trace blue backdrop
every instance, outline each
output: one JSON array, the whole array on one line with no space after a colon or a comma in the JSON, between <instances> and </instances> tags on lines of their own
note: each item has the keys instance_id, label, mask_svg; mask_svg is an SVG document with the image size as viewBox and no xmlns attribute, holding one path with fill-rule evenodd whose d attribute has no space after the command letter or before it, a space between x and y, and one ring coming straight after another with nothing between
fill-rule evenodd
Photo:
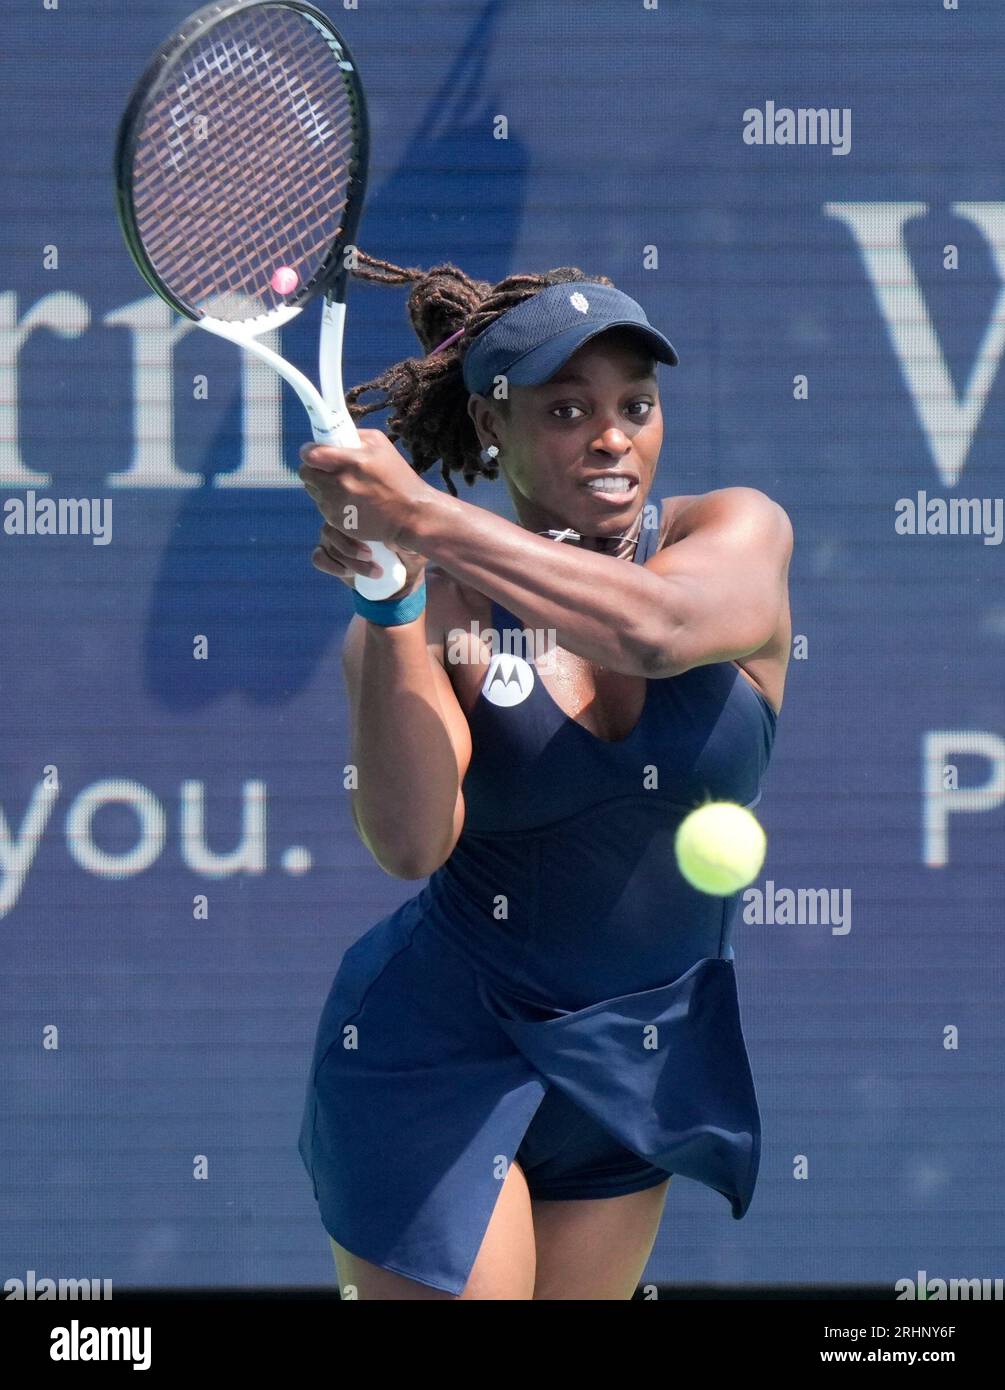
<instances>
[{"instance_id":1,"label":"blue backdrop","mask_svg":"<svg viewBox=\"0 0 1005 1390\"><path fill-rule=\"evenodd\" d=\"M1001 91L1005 22L1000 0L833 0L590 0L327 2L354 49L370 94L375 159L360 245L402 264L456 263L484 278L575 263L635 294L680 350L683 365L663 377L667 432L656 496L751 484L784 504L796 528L791 599L796 646L761 814L771 843L759 890L828 889L845 921L742 922L734 936L743 1014L765 1127L760 1183L748 1217L733 1223L721 1196L675 1179L649 1280L846 1282L1003 1274L1002 835L1005 825L1002 534L898 534L898 499L1000 499L1005 403L1005 190ZM350 595L308 563L321 521L295 474L306 424L297 401L227 345L181 328L136 276L114 221L110 162L119 109L147 55L191 7L187 0L27 0L5 17L5 252L0 297L0 499L112 498L113 539L0 533L2 769L0 1279L47 1274L159 1285L330 1284L335 1271L295 1144L314 1026L343 949L418 886L385 878L354 836L341 774L349 753L339 655ZM359 381L415 350L401 291L355 284L350 297L347 379ZM767 106L850 112L851 147L750 142ZM284 334L283 349L313 373L317 308ZM465 499L510 514L501 484L480 484Z\"/></svg>"}]
</instances>

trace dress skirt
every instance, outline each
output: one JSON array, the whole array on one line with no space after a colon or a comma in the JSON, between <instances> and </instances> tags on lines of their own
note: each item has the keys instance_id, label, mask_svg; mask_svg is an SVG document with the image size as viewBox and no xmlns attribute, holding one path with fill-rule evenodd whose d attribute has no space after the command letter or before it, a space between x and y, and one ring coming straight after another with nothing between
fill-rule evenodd
<instances>
[{"instance_id":1,"label":"dress skirt","mask_svg":"<svg viewBox=\"0 0 1005 1390\"><path fill-rule=\"evenodd\" d=\"M568 1011L529 1003L481 974L432 930L412 900L372 928L345 953L324 1006L314 1048L299 1144L326 1231L343 1247L367 1261L449 1293L460 1294L469 1277L511 1161L546 1150L536 1188L534 1164L525 1167L532 1198L605 1196L640 1189L679 1173L724 1194L736 1219L744 1216L753 1195L760 1155L760 1117L741 1026L733 960L705 957L668 983Z\"/></svg>"}]
</instances>

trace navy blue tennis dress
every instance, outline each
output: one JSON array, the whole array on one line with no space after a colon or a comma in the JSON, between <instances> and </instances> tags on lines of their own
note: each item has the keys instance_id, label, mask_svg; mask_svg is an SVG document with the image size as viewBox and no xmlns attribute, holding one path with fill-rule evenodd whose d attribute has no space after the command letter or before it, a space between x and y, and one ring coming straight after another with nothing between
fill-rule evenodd
<instances>
[{"instance_id":1,"label":"navy blue tennis dress","mask_svg":"<svg viewBox=\"0 0 1005 1390\"><path fill-rule=\"evenodd\" d=\"M678 1173L723 1193L740 1219L751 1201L760 1157L760 1117L740 1020L730 934L741 900L703 895L689 886L676 867L673 840L682 817L707 798L757 805L775 734L776 714L732 662L702 666L671 678L649 680L641 719L626 739L600 740L561 711L513 642L493 656L469 720L474 753L463 785L466 813L463 831L451 855L417 894L365 933L344 955L320 1017L298 1145L328 1234L358 1257L456 1296L467 1282L511 1160L521 1163L533 1199L595 1198L642 1190ZM493 625L501 634L522 632L521 621L494 602ZM656 529L643 529L634 560L643 562L656 544Z\"/></svg>"}]
</instances>

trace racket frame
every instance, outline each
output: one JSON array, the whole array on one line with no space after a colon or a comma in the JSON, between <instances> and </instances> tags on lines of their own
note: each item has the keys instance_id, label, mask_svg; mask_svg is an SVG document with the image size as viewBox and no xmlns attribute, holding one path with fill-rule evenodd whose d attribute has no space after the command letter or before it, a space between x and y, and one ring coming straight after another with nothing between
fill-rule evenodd
<instances>
[{"instance_id":1,"label":"racket frame","mask_svg":"<svg viewBox=\"0 0 1005 1390\"><path fill-rule=\"evenodd\" d=\"M159 48L137 81L120 122L115 153L116 211L129 253L147 284L175 311L209 333L235 344L275 370L294 390L306 410L316 442L346 448L360 448L360 437L345 402L342 371L347 276L346 253L353 248L365 197L369 152L369 121L366 101L356 65L346 42L324 14L307 0L216 0L191 15ZM317 271L286 302L250 320L226 321L196 309L177 297L160 277L145 250L138 229L133 192L133 172L140 118L150 94L194 42L237 14L253 8L283 9L301 14L320 31L344 75L353 110L357 138L355 156L350 166L344 213L339 231ZM319 390L307 376L259 338L293 321L308 303L323 294L322 318L319 342ZM368 598L381 599L400 589L407 576L400 558L382 542L364 542L383 571L381 577L354 576L355 587Z\"/></svg>"}]
</instances>

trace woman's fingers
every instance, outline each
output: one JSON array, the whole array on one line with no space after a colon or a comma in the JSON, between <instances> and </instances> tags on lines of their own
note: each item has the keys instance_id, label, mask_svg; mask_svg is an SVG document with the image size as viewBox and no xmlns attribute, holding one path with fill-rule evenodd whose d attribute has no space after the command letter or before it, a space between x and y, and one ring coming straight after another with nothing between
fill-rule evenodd
<instances>
[{"instance_id":1,"label":"woman's fingers","mask_svg":"<svg viewBox=\"0 0 1005 1390\"><path fill-rule=\"evenodd\" d=\"M312 553L311 560L315 568L324 573L353 584L354 576L342 562L333 561L323 547L319 545Z\"/></svg>"},{"instance_id":2,"label":"woman's fingers","mask_svg":"<svg viewBox=\"0 0 1005 1390\"><path fill-rule=\"evenodd\" d=\"M366 544L347 535L331 524L326 522L321 531L319 550L335 568L326 568L325 572L352 580L355 575L376 576L380 575L380 567L371 559L372 553Z\"/></svg>"}]
</instances>

